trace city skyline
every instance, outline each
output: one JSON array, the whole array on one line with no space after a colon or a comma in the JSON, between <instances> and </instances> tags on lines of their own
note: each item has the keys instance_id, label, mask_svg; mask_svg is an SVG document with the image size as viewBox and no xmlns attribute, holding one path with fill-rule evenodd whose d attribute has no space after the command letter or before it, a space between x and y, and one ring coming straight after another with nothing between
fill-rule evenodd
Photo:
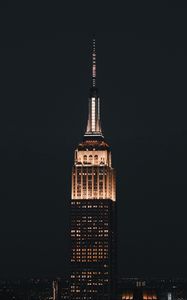
<instances>
[{"instance_id":1,"label":"city skyline","mask_svg":"<svg viewBox=\"0 0 187 300\"><path fill-rule=\"evenodd\" d=\"M97 63L98 73L98 84L102 101L102 118L104 125L104 135L112 147L113 159L118 178L117 191L118 198L119 256L120 274L127 276L186 276L186 254L187 250L186 231L186 170L187 162L186 155L187 139L186 102L186 70L187 69L185 31L179 24L170 28L163 22L157 28L153 26L144 26L136 20L135 27L125 28L123 32L117 31L108 32L95 30L99 55ZM89 42L93 33L79 32L65 32L60 28L52 27L51 31L40 32L41 26L36 26L28 32L17 30L19 37L15 40L8 30L1 49L2 66L1 111L1 127L2 203L1 234L2 240L0 264L1 266L0 277L49 276L64 274L67 268L66 254L67 250L69 193L71 181L70 176L73 157L72 151L82 138L87 118L87 98L89 82Z\"/></svg>"}]
</instances>

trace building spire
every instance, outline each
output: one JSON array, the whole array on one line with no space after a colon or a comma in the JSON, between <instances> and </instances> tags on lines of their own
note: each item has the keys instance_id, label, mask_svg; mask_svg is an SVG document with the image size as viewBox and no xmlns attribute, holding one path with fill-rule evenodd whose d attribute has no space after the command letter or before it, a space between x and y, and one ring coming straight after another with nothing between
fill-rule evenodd
<instances>
[{"instance_id":1,"label":"building spire","mask_svg":"<svg viewBox=\"0 0 187 300\"><path fill-rule=\"evenodd\" d=\"M96 41L95 36L93 36L92 43L92 87L96 87Z\"/></svg>"},{"instance_id":2,"label":"building spire","mask_svg":"<svg viewBox=\"0 0 187 300\"><path fill-rule=\"evenodd\" d=\"M87 128L84 136L87 137L93 136L96 137L103 137L102 130L101 131L100 111L100 100L98 94L98 90L96 87L96 41L95 36L93 36L92 43L92 82L90 90L90 94L88 104L88 117Z\"/></svg>"}]
</instances>

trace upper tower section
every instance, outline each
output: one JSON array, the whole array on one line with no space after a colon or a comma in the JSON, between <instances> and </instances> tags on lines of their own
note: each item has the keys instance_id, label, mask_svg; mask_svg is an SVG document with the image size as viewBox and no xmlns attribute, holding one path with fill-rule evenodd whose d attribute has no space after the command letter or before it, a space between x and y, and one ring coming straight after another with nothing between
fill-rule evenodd
<instances>
[{"instance_id":1,"label":"upper tower section","mask_svg":"<svg viewBox=\"0 0 187 300\"><path fill-rule=\"evenodd\" d=\"M101 130L100 110L100 99L98 95L98 90L96 86L96 43L95 36L92 41L92 77L90 91L88 102L88 118L86 131L84 135L85 138L92 139L103 139L102 128Z\"/></svg>"}]
</instances>

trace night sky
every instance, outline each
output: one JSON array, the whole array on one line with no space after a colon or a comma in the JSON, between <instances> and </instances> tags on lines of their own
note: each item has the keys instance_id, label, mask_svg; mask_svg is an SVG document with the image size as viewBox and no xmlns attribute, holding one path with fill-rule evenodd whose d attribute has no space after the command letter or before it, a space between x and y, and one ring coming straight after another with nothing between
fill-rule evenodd
<instances>
[{"instance_id":1,"label":"night sky","mask_svg":"<svg viewBox=\"0 0 187 300\"><path fill-rule=\"evenodd\" d=\"M92 2L69 2L70 5L46 3L34 5L12 6L8 2L0 10L0 167L1 172L0 247L0 277L47 276L57 276L67 274L68 233L71 169L73 162L73 152L77 145L81 141L86 127L88 94L90 82L91 44L92 34L96 33L97 61L97 81L101 98L102 122L105 138L112 147L113 163L117 173L118 229L119 273L125 276L187 276L187 90L187 37L186 7L176 7L169 1L156 6L133 1L125 6L107 5L94 6Z\"/></svg>"}]
</instances>

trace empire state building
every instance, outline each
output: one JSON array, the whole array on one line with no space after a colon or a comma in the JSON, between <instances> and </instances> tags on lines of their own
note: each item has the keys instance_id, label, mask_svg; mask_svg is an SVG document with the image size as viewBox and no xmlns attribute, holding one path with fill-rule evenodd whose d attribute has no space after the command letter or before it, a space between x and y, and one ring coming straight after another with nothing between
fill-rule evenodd
<instances>
[{"instance_id":1,"label":"empire state building","mask_svg":"<svg viewBox=\"0 0 187 300\"><path fill-rule=\"evenodd\" d=\"M75 150L74 159L74 164L72 170L71 214L71 238L70 261L70 299L84 299L111 300L115 299L116 287L116 185L115 172L112 166L111 150L102 133L100 115L100 100L96 83L96 54L95 39L93 39L92 60L92 79L88 102L88 118L86 130L82 141Z\"/></svg>"}]
</instances>

